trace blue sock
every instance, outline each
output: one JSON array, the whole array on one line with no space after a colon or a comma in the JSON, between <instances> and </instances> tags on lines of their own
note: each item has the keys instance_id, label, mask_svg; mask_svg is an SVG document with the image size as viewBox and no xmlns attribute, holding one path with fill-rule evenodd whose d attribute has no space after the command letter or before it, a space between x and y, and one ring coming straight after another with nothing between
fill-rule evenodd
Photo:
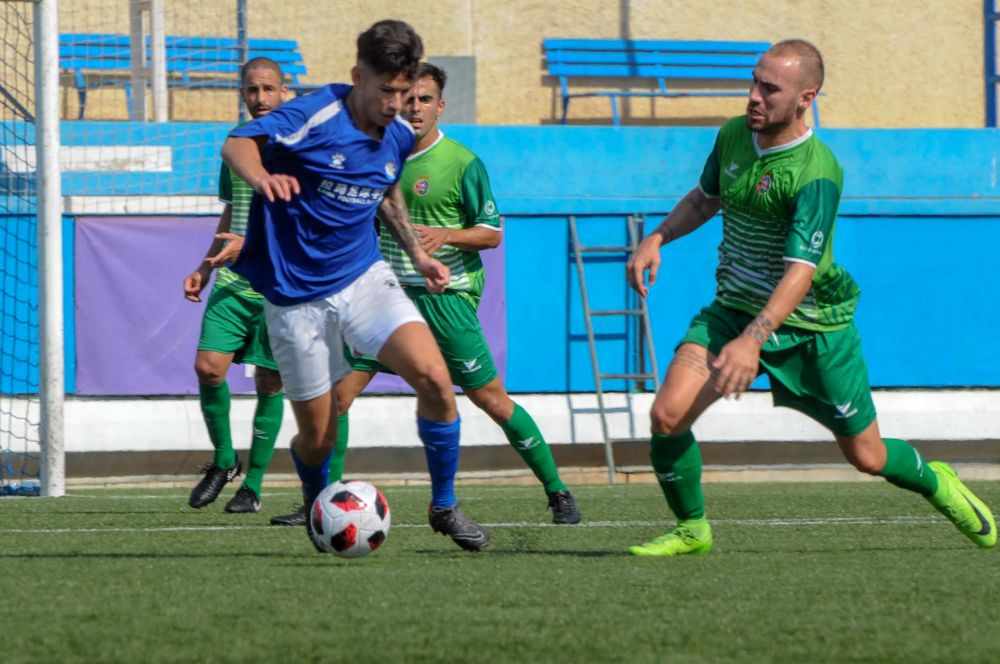
<instances>
[{"instance_id":1,"label":"blue sock","mask_svg":"<svg viewBox=\"0 0 1000 664\"><path fill-rule=\"evenodd\" d=\"M432 507L451 507L457 504L454 489L454 479L458 468L460 431L460 417L449 423L443 423L427 420L418 415L417 420L419 436L423 444L432 485Z\"/></svg>"},{"instance_id":2,"label":"blue sock","mask_svg":"<svg viewBox=\"0 0 1000 664\"><path fill-rule=\"evenodd\" d=\"M307 507L312 503L319 494L328 484L328 468L330 457L330 453L319 465L313 466L306 465L299 457L293 448L291 454L298 475L302 483L303 497Z\"/></svg>"}]
</instances>

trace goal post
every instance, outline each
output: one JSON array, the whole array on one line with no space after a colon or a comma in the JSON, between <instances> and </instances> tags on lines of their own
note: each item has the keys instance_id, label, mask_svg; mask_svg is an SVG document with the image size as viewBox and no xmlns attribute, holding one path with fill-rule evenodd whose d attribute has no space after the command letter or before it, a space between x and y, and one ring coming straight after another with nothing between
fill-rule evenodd
<instances>
[{"instance_id":1,"label":"goal post","mask_svg":"<svg viewBox=\"0 0 1000 664\"><path fill-rule=\"evenodd\" d=\"M65 494L64 406L65 392L64 359L62 202L60 156L59 104L58 0L36 0L33 7L36 98L36 175L39 294L39 396L40 406L39 437L42 453L40 472L41 493L45 496L61 496Z\"/></svg>"}]
</instances>

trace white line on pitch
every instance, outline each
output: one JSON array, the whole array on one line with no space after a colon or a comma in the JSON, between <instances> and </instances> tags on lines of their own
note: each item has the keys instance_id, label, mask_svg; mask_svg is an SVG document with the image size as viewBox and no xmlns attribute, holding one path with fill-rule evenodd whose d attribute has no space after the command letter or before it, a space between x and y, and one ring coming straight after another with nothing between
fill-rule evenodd
<instances>
[{"instance_id":1,"label":"white line on pitch","mask_svg":"<svg viewBox=\"0 0 1000 664\"><path fill-rule=\"evenodd\" d=\"M855 525L928 524L943 520L936 517L895 516L891 517L847 517L784 519L718 519L712 521L713 525L736 526L788 527ZM287 528L260 524L247 525L164 526L160 527L136 528L132 527L78 528L4 529L4 534L43 534L90 533L202 532L272 529L279 532ZM633 521L586 521L574 526L559 525L546 522L498 522L481 524L489 528L561 528L569 530L584 528L620 528L662 526L672 525L672 521L637 520ZM392 528L403 529L427 528L427 524L392 524Z\"/></svg>"},{"instance_id":2,"label":"white line on pitch","mask_svg":"<svg viewBox=\"0 0 1000 664\"><path fill-rule=\"evenodd\" d=\"M147 495L133 494L111 495L104 495L96 494L66 494L66 498L81 499L114 500L135 500L139 499L146 500L169 500L182 503L186 502L186 497L179 494L151 494ZM301 500L301 491L290 491L286 492L266 492L262 493L261 498L274 498L289 497L296 498Z\"/></svg>"}]
</instances>

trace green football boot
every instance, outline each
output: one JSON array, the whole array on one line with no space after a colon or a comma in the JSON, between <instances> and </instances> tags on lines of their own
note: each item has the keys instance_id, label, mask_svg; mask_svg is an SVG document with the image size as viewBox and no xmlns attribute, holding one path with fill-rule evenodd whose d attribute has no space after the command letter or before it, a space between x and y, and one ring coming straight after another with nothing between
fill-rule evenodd
<instances>
[{"instance_id":1,"label":"green football boot","mask_svg":"<svg viewBox=\"0 0 1000 664\"><path fill-rule=\"evenodd\" d=\"M996 523L991 510L962 483L955 472L948 464L938 461L929 462L927 466L934 471L938 480L938 490L931 496L927 497L928 501L945 516L967 537L979 547L988 548L995 546L997 540Z\"/></svg>"},{"instance_id":2,"label":"green football boot","mask_svg":"<svg viewBox=\"0 0 1000 664\"><path fill-rule=\"evenodd\" d=\"M703 526L697 529L703 533L696 534L694 529L688 525L681 523L672 531L645 544L628 547L628 555L649 557L660 556L674 556L688 554L696 554L701 555L709 553L712 549L713 541L710 527L706 521Z\"/></svg>"}]
</instances>

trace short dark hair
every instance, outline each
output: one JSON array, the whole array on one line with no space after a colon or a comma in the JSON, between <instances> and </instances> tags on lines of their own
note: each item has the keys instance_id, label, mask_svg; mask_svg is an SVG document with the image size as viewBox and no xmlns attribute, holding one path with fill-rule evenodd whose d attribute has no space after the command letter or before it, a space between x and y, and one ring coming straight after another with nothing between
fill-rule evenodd
<instances>
[{"instance_id":1,"label":"short dark hair","mask_svg":"<svg viewBox=\"0 0 1000 664\"><path fill-rule=\"evenodd\" d=\"M420 37L410 25L402 21L389 19L377 22L357 37L357 59L367 65L377 74L404 75L408 78L415 78L423 53L423 45Z\"/></svg>"},{"instance_id":2,"label":"short dark hair","mask_svg":"<svg viewBox=\"0 0 1000 664\"><path fill-rule=\"evenodd\" d=\"M266 68L271 69L277 76L280 83L284 85L284 80L283 73L279 64L273 60L269 58L261 56L257 57L251 59L241 66L239 73L240 86L243 86L247 74L251 69Z\"/></svg>"},{"instance_id":3,"label":"short dark hair","mask_svg":"<svg viewBox=\"0 0 1000 664\"><path fill-rule=\"evenodd\" d=\"M421 64L416 76L417 79L430 78L434 80L438 87L440 93L443 93L447 79L447 73L441 68L428 62L425 62Z\"/></svg>"}]
</instances>

